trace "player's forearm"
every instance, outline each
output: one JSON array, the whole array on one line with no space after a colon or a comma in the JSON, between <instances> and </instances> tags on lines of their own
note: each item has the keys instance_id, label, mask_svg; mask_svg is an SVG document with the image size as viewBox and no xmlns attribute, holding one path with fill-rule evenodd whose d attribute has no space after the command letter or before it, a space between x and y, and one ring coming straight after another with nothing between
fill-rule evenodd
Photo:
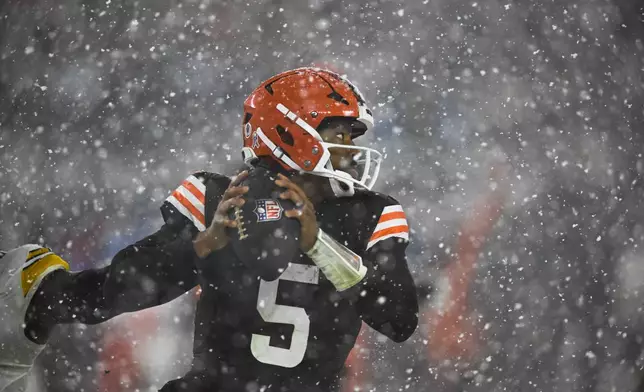
<instances>
[{"instance_id":1,"label":"player's forearm","mask_svg":"<svg viewBox=\"0 0 644 392\"><path fill-rule=\"evenodd\" d=\"M121 250L106 267L75 272L57 271L46 278L31 304L28 314L27 330L38 339L45 339L54 325L78 322L88 324L97 324L124 313L145 309L171 301L196 286L196 274L192 261L196 256L190 236L180 236L168 237L168 231L163 230Z\"/></svg>"},{"instance_id":2,"label":"player's forearm","mask_svg":"<svg viewBox=\"0 0 644 392\"><path fill-rule=\"evenodd\" d=\"M61 270L55 271L45 278L33 298L27 311L25 318L26 326L24 332L39 344L45 344L53 327L59 324L77 322L89 324L95 324L107 320L110 312L106 312L105 299L102 291L107 273L107 268L102 268L73 273Z\"/></svg>"},{"instance_id":3,"label":"player's forearm","mask_svg":"<svg viewBox=\"0 0 644 392\"><path fill-rule=\"evenodd\" d=\"M103 286L103 292L106 299L105 304L111 317L124 313L140 310L169 302L193 288L197 285L197 273L194 266L194 261L197 257L190 237L179 236L168 242L141 241L122 250L115 256L109 267L105 282Z\"/></svg>"},{"instance_id":4,"label":"player's forearm","mask_svg":"<svg viewBox=\"0 0 644 392\"><path fill-rule=\"evenodd\" d=\"M222 229L220 230L210 227L204 231L198 233L193 241L193 247L196 254L199 258L205 258L218 251L221 250L228 245L228 240L221 241L221 237L226 237L225 231Z\"/></svg>"},{"instance_id":5,"label":"player's forearm","mask_svg":"<svg viewBox=\"0 0 644 392\"><path fill-rule=\"evenodd\" d=\"M418 321L418 305L416 295L409 290L402 287L395 287L385 290L374 288L367 285L363 288L363 293L364 297L359 308L359 312L365 322L375 329L388 337L395 342L404 342L410 337L417 327Z\"/></svg>"},{"instance_id":6,"label":"player's forearm","mask_svg":"<svg viewBox=\"0 0 644 392\"><path fill-rule=\"evenodd\" d=\"M365 322L394 341L399 342L407 340L416 329L418 322L418 303L416 289L404 257L396 257L392 254L379 253L376 257L371 257L374 261L362 283L359 287L358 311Z\"/></svg>"}]
</instances>

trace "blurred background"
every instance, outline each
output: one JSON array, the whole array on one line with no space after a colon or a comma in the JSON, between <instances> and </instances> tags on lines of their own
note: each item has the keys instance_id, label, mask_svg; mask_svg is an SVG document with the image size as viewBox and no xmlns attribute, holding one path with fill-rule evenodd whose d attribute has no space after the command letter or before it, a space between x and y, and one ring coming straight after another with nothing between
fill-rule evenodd
<instances>
[{"instance_id":1,"label":"blurred background","mask_svg":"<svg viewBox=\"0 0 644 392\"><path fill-rule=\"evenodd\" d=\"M162 222L158 206L189 172L204 169L231 175L239 167L241 110L244 98L264 79L293 67L319 65L344 74L360 87L375 112L376 130L360 142L387 153L377 190L391 194L404 205L413 230L408 260L422 295L421 326L403 346L384 341L366 328L347 363L345 391L637 391L642 375L642 346L644 290L644 157L644 41L643 3L635 0L356 0L5 0L0 3L0 245L5 248L28 242L43 242L61 252L75 270L105 265L119 249L155 230ZM30 391L153 391L190 367L193 309L198 293L192 292L166 306L118 318L100 327L66 326L58 330L30 378Z\"/></svg>"}]
</instances>

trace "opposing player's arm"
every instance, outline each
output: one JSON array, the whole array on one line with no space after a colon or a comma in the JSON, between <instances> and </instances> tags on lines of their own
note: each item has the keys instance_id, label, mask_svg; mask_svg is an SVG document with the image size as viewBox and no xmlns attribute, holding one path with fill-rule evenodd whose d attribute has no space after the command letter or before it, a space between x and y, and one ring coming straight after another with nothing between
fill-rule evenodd
<instances>
[{"instance_id":1,"label":"opposing player's arm","mask_svg":"<svg viewBox=\"0 0 644 392\"><path fill-rule=\"evenodd\" d=\"M368 269L366 276L355 289L359 293L357 301L357 309L363 320L370 326L396 342L402 342L408 339L415 330L418 323L418 303L415 285L407 264L406 255L406 249L408 244L409 230L405 215L400 205L391 205L384 207L370 238L366 246L366 250L362 256L363 262Z\"/></svg>"}]
</instances>

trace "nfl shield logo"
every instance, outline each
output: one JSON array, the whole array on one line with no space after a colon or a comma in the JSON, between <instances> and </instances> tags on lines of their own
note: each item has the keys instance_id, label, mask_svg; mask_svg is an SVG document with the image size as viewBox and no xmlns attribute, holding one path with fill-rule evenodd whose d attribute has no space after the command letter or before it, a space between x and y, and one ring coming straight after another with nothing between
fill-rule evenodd
<instances>
[{"instance_id":1,"label":"nfl shield logo","mask_svg":"<svg viewBox=\"0 0 644 392\"><path fill-rule=\"evenodd\" d=\"M264 199L260 200L256 200L256 206L254 212L257 216L257 222L261 222L276 221L281 219L283 210L282 206L280 205L278 201L270 199Z\"/></svg>"}]
</instances>

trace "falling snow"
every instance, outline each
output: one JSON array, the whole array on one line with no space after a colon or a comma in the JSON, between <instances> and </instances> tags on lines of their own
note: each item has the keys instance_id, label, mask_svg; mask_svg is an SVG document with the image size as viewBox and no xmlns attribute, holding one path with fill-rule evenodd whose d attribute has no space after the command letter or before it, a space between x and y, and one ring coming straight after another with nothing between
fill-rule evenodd
<instances>
[{"instance_id":1,"label":"falling snow","mask_svg":"<svg viewBox=\"0 0 644 392\"><path fill-rule=\"evenodd\" d=\"M352 2L335 0L265 1L76 0L8 1L0 3L0 244L5 248L28 242L45 243L61 252L77 270L105 265L119 249L160 227L159 204L186 174L201 169L233 175L241 167L239 131L243 99L262 80L286 69L310 65L325 66L345 74L360 87L375 112L376 129L358 142L382 150L386 158L376 189L397 198L405 208L413 231L407 258L421 295L420 325L412 338L400 346L366 329L355 353L364 366L354 379L365 391L636 391L642 377L642 332L644 328L644 205L644 94L644 28L641 5L630 0L527 2L452 0L423 0ZM141 370L123 383L134 390L156 390L191 367L194 292L166 306L122 317L100 326L61 326L30 376L31 391L97 391L106 374L104 348L124 335ZM461 312L438 345L430 338L434 322L458 308ZM471 235L488 220L475 220L481 206L500 202L501 213L483 234ZM463 243L473 244L475 265L466 274L458 268ZM448 341L468 349L451 356L440 351Z\"/></svg>"}]
</instances>

